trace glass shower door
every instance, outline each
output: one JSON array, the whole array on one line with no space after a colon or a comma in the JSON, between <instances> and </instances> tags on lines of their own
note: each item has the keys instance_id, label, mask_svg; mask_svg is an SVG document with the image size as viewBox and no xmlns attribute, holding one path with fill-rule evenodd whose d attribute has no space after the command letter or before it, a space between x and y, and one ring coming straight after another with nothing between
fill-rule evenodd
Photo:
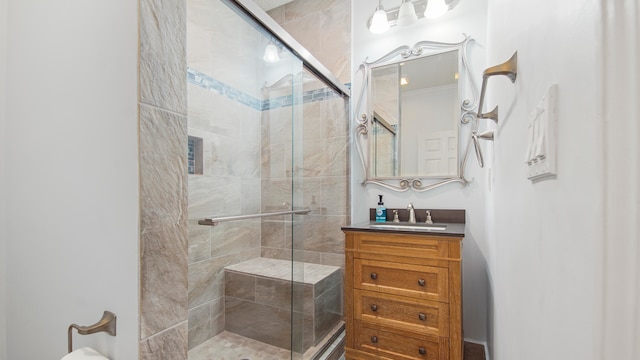
<instances>
[{"instance_id":1,"label":"glass shower door","mask_svg":"<svg viewBox=\"0 0 640 360\"><path fill-rule=\"evenodd\" d=\"M342 316L342 271L343 253L340 226L348 223L347 122L347 101L306 69L302 61L272 34L229 0L187 0L189 177L189 359L311 359L340 328Z\"/></svg>"}]
</instances>

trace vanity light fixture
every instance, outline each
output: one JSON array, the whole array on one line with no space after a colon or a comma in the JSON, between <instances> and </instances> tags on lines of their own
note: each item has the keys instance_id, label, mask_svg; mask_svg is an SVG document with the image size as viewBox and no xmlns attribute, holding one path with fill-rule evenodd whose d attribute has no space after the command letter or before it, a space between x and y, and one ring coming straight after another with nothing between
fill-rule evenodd
<instances>
[{"instance_id":1,"label":"vanity light fixture","mask_svg":"<svg viewBox=\"0 0 640 360\"><path fill-rule=\"evenodd\" d=\"M402 76L400 79L400 85L405 86L403 85L408 85L409 82L406 76Z\"/></svg>"},{"instance_id":2,"label":"vanity light fixture","mask_svg":"<svg viewBox=\"0 0 640 360\"><path fill-rule=\"evenodd\" d=\"M374 13L370 23L369 29L371 33L378 34L383 33L389 30L389 25L387 13L384 9L382 5L382 0L380 0L375 12Z\"/></svg>"},{"instance_id":3,"label":"vanity light fixture","mask_svg":"<svg viewBox=\"0 0 640 360\"><path fill-rule=\"evenodd\" d=\"M424 17L428 19L434 19L444 15L449 9L444 0L429 0L427 4L426 9L424 13Z\"/></svg>"},{"instance_id":4,"label":"vanity light fixture","mask_svg":"<svg viewBox=\"0 0 640 360\"><path fill-rule=\"evenodd\" d=\"M263 56L263 60L268 63L277 63L280 61L279 50L277 46L272 42L271 42L265 47L265 52Z\"/></svg>"},{"instance_id":5,"label":"vanity light fixture","mask_svg":"<svg viewBox=\"0 0 640 360\"><path fill-rule=\"evenodd\" d=\"M414 5L411 1L407 0L403 0L401 7L400 5L397 21L397 26L406 26L414 24L418 20Z\"/></svg>"},{"instance_id":6,"label":"vanity light fixture","mask_svg":"<svg viewBox=\"0 0 640 360\"><path fill-rule=\"evenodd\" d=\"M398 26L406 26L411 25L424 18L429 19L434 19L445 14L448 11L456 7L461 0L402 0L399 6L386 10L382 5L382 0L380 0L368 22L368 27L371 33L380 34L388 31L391 27Z\"/></svg>"}]
</instances>

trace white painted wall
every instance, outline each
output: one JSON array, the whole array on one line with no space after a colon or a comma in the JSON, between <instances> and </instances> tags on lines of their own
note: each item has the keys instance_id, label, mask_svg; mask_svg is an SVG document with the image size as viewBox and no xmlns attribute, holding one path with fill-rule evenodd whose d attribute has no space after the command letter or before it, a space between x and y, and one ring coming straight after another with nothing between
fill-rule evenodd
<instances>
[{"instance_id":1,"label":"white painted wall","mask_svg":"<svg viewBox=\"0 0 640 360\"><path fill-rule=\"evenodd\" d=\"M488 192L485 179L487 171L480 169L474 157L470 157L466 171L468 179L474 180L464 188L457 184L449 185L433 191L418 193L411 191L403 193L392 192L373 185L364 188L360 183L364 178L356 147L351 148L352 190L352 223L368 221L368 209L377 205L377 194L383 194L387 208L405 207L411 201L416 208L439 209L465 209L467 213L467 230L463 248L464 316L464 325L465 338L474 341L484 342L487 337L487 304L489 284L487 278L485 258L488 246L485 230L485 197ZM370 61L378 58L389 51L401 45L413 45L419 41L424 40L447 42L460 42L463 38L462 32L472 36L476 41L470 52L478 86L480 85L481 72L485 67L485 61L487 44L486 37L486 14L487 0L469 1L461 1L456 8L441 18L431 21L422 20L418 23L407 28L393 28L387 33L380 35L371 34L366 27L368 18L373 12L377 3L369 0L352 0L352 31L353 35L352 50L353 78L352 93L352 109L355 109L361 89L361 73L356 71L366 57ZM383 1L383 5L388 9L398 5L397 1ZM352 117L360 114L354 113Z\"/></svg>"},{"instance_id":2,"label":"white painted wall","mask_svg":"<svg viewBox=\"0 0 640 360\"><path fill-rule=\"evenodd\" d=\"M602 310L601 323L596 326L601 332L596 353L597 359L636 360L640 358L640 255L640 189L640 144L637 140L640 136L640 104L637 100L640 95L640 4L635 0L617 1L613 3L606 0L600 0L603 13L603 54L607 54L604 58L602 66L606 75L603 79L603 155L604 201L603 214L604 234L602 284Z\"/></svg>"},{"instance_id":3,"label":"white painted wall","mask_svg":"<svg viewBox=\"0 0 640 360\"><path fill-rule=\"evenodd\" d=\"M7 299L1 312L7 316L7 326L6 359L60 359L67 351L67 327L72 323L87 325L98 321L104 310L112 310L118 317L117 338L103 334L74 337L75 346L91 345L114 359L136 359L138 347L138 141L137 90L138 18L137 2L128 0L94 1L2 0L0 24L7 24L8 41L6 55L2 46L2 73L7 69L6 87L6 122L3 114L2 123L6 128L6 137L1 141L7 161L1 176L6 195L6 251L7 281Z\"/></svg>"},{"instance_id":4,"label":"white painted wall","mask_svg":"<svg viewBox=\"0 0 640 360\"><path fill-rule=\"evenodd\" d=\"M6 274L6 241L7 237L6 230L6 217L5 206L6 202L5 167L5 155L6 151L4 145L0 145L0 360L7 360L6 325L6 283L7 279ZM7 29L7 0L0 0L0 144L6 144L5 126L6 118L6 51Z\"/></svg>"},{"instance_id":5,"label":"white painted wall","mask_svg":"<svg viewBox=\"0 0 640 360\"><path fill-rule=\"evenodd\" d=\"M599 275L601 271L600 250L602 246L602 118L601 13L598 0L570 0L559 2L548 0L489 0L488 27L488 63L492 65L506 61L514 51L518 50L518 79L513 85L505 77L491 79L488 88L488 110L499 104L501 115L491 165L494 176L488 209L488 262L492 297L490 320L491 329L489 341L493 360L574 359L595 359L595 344L600 334L597 328L598 301L600 293ZM531 183L527 178L523 160L526 149L527 117L551 83L559 83L558 152L558 179Z\"/></svg>"}]
</instances>

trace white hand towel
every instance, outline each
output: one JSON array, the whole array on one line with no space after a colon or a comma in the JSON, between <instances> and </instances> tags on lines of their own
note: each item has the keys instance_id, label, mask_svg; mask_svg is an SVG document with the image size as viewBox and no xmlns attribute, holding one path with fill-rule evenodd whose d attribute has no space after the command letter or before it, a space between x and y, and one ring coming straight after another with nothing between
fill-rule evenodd
<instances>
[{"instance_id":1,"label":"white hand towel","mask_svg":"<svg viewBox=\"0 0 640 360\"><path fill-rule=\"evenodd\" d=\"M61 360L109 360L109 359L93 349L88 347L83 347L71 352L62 358Z\"/></svg>"}]
</instances>

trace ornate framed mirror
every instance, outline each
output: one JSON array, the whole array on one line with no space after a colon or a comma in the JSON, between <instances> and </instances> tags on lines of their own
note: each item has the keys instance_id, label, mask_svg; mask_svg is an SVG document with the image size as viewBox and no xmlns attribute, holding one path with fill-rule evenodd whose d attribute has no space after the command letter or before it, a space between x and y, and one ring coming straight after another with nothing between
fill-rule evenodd
<instances>
[{"instance_id":1,"label":"ornate framed mirror","mask_svg":"<svg viewBox=\"0 0 640 360\"><path fill-rule=\"evenodd\" d=\"M474 39L465 35L464 40L458 43L445 43L429 41L422 41L412 46L401 46L374 61L364 61L359 68L363 75L362 88L354 113L356 117L355 131L356 145L365 173L364 185L373 184L397 191L406 191L410 189L421 192L433 189L449 183L468 184L464 172L471 144L471 136L465 141L463 127L476 119L478 91L472 76L467 57L467 49Z\"/></svg>"}]
</instances>

